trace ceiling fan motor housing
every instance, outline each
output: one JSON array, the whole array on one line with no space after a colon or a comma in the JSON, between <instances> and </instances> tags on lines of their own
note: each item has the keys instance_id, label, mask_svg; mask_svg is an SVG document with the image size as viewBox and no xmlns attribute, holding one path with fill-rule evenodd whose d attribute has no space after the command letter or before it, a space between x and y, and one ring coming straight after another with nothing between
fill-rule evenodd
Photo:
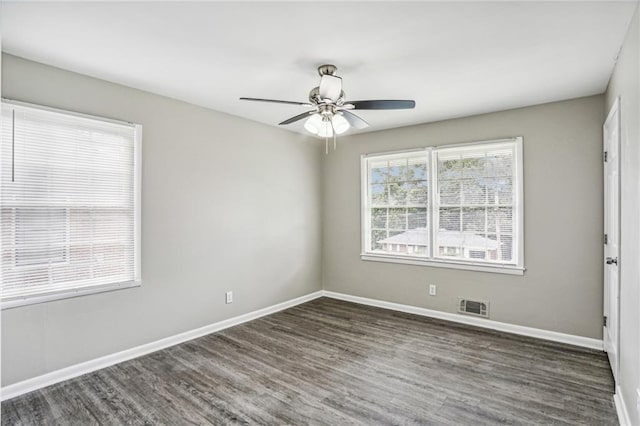
<instances>
[{"instance_id":1,"label":"ceiling fan motor housing","mask_svg":"<svg viewBox=\"0 0 640 426\"><path fill-rule=\"evenodd\" d=\"M323 75L320 82L319 89L319 96L323 101L328 100L336 102L339 97L342 90L342 78L332 75Z\"/></svg>"}]
</instances>

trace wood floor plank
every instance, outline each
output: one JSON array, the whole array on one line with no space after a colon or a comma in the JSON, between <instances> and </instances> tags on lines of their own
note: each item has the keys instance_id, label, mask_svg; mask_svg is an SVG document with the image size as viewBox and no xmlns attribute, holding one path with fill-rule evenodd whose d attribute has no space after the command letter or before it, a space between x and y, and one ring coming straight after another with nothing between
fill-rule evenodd
<instances>
[{"instance_id":1,"label":"wood floor plank","mask_svg":"<svg viewBox=\"0 0 640 426\"><path fill-rule=\"evenodd\" d=\"M33 392L2 403L2 425L224 425L239 424L280 425L518 425L617 425L617 420L612 398L613 382L606 356L601 352L326 298L322 298L278 313Z\"/></svg>"}]
</instances>

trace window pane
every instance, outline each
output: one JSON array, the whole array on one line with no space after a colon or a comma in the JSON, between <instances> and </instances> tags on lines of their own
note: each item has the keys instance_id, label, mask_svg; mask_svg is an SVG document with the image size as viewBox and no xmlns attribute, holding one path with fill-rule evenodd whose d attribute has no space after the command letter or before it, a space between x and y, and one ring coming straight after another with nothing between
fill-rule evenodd
<instances>
[{"instance_id":1,"label":"window pane","mask_svg":"<svg viewBox=\"0 0 640 426\"><path fill-rule=\"evenodd\" d=\"M428 200L428 190L425 186L424 188L413 188L409 189L407 196L407 205L423 205L427 204Z\"/></svg>"},{"instance_id":2,"label":"window pane","mask_svg":"<svg viewBox=\"0 0 640 426\"><path fill-rule=\"evenodd\" d=\"M485 259L487 254L486 251L482 250L469 250L469 258L472 259L480 259L484 260Z\"/></svg>"},{"instance_id":3,"label":"window pane","mask_svg":"<svg viewBox=\"0 0 640 426\"><path fill-rule=\"evenodd\" d=\"M371 231L371 246L373 250L382 250L383 248L383 241L387 236L387 231L376 230L372 230L374 231Z\"/></svg>"},{"instance_id":4,"label":"window pane","mask_svg":"<svg viewBox=\"0 0 640 426\"><path fill-rule=\"evenodd\" d=\"M407 176L407 180L411 180L426 181L428 178L428 170L427 165L423 158L409 158L407 164L408 162Z\"/></svg>"},{"instance_id":5,"label":"window pane","mask_svg":"<svg viewBox=\"0 0 640 426\"><path fill-rule=\"evenodd\" d=\"M513 198L513 192L512 177L501 177L499 178L488 178L486 179L489 196L489 204L512 204Z\"/></svg>"},{"instance_id":6,"label":"window pane","mask_svg":"<svg viewBox=\"0 0 640 426\"><path fill-rule=\"evenodd\" d=\"M387 229L387 208L372 208L371 211L371 224L372 228L380 228Z\"/></svg>"},{"instance_id":7,"label":"window pane","mask_svg":"<svg viewBox=\"0 0 640 426\"><path fill-rule=\"evenodd\" d=\"M429 181L428 156L424 151L419 153L408 153L404 156L395 155L389 156L381 156L368 159L369 179L369 191L371 195L371 203L367 212L372 229L370 230L371 240L368 250L390 254L416 256L426 256L428 252L428 244L429 238L427 226L428 222Z\"/></svg>"},{"instance_id":8,"label":"window pane","mask_svg":"<svg viewBox=\"0 0 640 426\"><path fill-rule=\"evenodd\" d=\"M512 233L513 227L512 207L500 207L498 208L492 208L488 209L487 222L487 232L493 232L491 233L501 232Z\"/></svg>"},{"instance_id":9,"label":"window pane","mask_svg":"<svg viewBox=\"0 0 640 426\"><path fill-rule=\"evenodd\" d=\"M370 186L371 192L371 201L373 205L388 205L388 191L386 185L382 184L374 184Z\"/></svg>"},{"instance_id":10,"label":"window pane","mask_svg":"<svg viewBox=\"0 0 640 426\"><path fill-rule=\"evenodd\" d=\"M498 178L496 184L498 199L498 204L504 205L505 204L512 204L513 200L513 192L512 177L506 178Z\"/></svg>"},{"instance_id":11,"label":"window pane","mask_svg":"<svg viewBox=\"0 0 640 426\"><path fill-rule=\"evenodd\" d=\"M381 162L373 162L371 165L371 173L370 180L371 184L381 184L385 183L388 172L387 161Z\"/></svg>"},{"instance_id":12,"label":"window pane","mask_svg":"<svg viewBox=\"0 0 640 426\"><path fill-rule=\"evenodd\" d=\"M406 176L407 159L403 158L397 159L390 159L388 162L388 176L387 181L395 181L404 180L405 174Z\"/></svg>"},{"instance_id":13,"label":"window pane","mask_svg":"<svg viewBox=\"0 0 640 426\"><path fill-rule=\"evenodd\" d=\"M395 254L402 254L406 255L419 254L426 254L426 249L428 246L428 231L424 227L405 231L389 231L389 237L381 241L383 251Z\"/></svg>"},{"instance_id":14,"label":"window pane","mask_svg":"<svg viewBox=\"0 0 640 426\"><path fill-rule=\"evenodd\" d=\"M407 188L404 182L399 181L397 182L393 182L389 184L389 204L394 205L405 205L407 198Z\"/></svg>"},{"instance_id":15,"label":"window pane","mask_svg":"<svg viewBox=\"0 0 640 426\"><path fill-rule=\"evenodd\" d=\"M453 154L455 155L439 156L438 167L438 178L440 181L445 180L456 180L462 178L462 174L461 163L459 155Z\"/></svg>"},{"instance_id":16,"label":"window pane","mask_svg":"<svg viewBox=\"0 0 640 426\"><path fill-rule=\"evenodd\" d=\"M472 152L461 155L461 160L462 178L479 178L484 176L485 172L485 156L483 152Z\"/></svg>"},{"instance_id":17,"label":"window pane","mask_svg":"<svg viewBox=\"0 0 640 426\"><path fill-rule=\"evenodd\" d=\"M462 208L462 230L465 231L480 232L485 233L486 210L483 206L483 208Z\"/></svg>"},{"instance_id":18,"label":"window pane","mask_svg":"<svg viewBox=\"0 0 640 426\"><path fill-rule=\"evenodd\" d=\"M485 179L480 178L476 180L468 179L461 182L461 191L462 195L461 198L463 204L485 204L486 200L486 192Z\"/></svg>"},{"instance_id":19,"label":"window pane","mask_svg":"<svg viewBox=\"0 0 640 426\"><path fill-rule=\"evenodd\" d=\"M487 232L496 232L497 219L498 213L498 208L493 207L487 209Z\"/></svg>"},{"instance_id":20,"label":"window pane","mask_svg":"<svg viewBox=\"0 0 640 426\"><path fill-rule=\"evenodd\" d=\"M513 173L513 163L512 165L513 155L512 150L501 150L487 153L486 168L486 176L493 177L512 177Z\"/></svg>"},{"instance_id":21,"label":"window pane","mask_svg":"<svg viewBox=\"0 0 640 426\"><path fill-rule=\"evenodd\" d=\"M407 183L407 204L412 205L418 204L423 205L427 204L428 200L428 180L417 180L415 181L411 181Z\"/></svg>"},{"instance_id":22,"label":"window pane","mask_svg":"<svg viewBox=\"0 0 640 426\"><path fill-rule=\"evenodd\" d=\"M497 244L485 235L480 233L468 232L460 232L442 231L438 233L438 252L440 256L453 257L470 260L485 260L489 259L491 250L495 251L497 248Z\"/></svg>"},{"instance_id":23,"label":"window pane","mask_svg":"<svg viewBox=\"0 0 640 426\"><path fill-rule=\"evenodd\" d=\"M498 256L499 254L498 260L509 262L513 260L513 237L510 235L498 235L497 240L499 245L498 252Z\"/></svg>"},{"instance_id":24,"label":"window pane","mask_svg":"<svg viewBox=\"0 0 640 426\"><path fill-rule=\"evenodd\" d=\"M500 143L452 148L447 148L437 152L439 200L439 225L437 237L438 245L436 252L437 256L487 262L510 262L514 261L512 251L514 186L513 165L515 144Z\"/></svg>"},{"instance_id":25,"label":"window pane","mask_svg":"<svg viewBox=\"0 0 640 426\"><path fill-rule=\"evenodd\" d=\"M460 216L461 212L460 208L440 208L439 225L439 229L443 231L460 231L461 229Z\"/></svg>"},{"instance_id":26,"label":"window pane","mask_svg":"<svg viewBox=\"0 0 640 426\"><path fill-rule=\"evenodd\" d=\"M389 213L388 224L389 229L393 229L397 230L402 229L406 229L407 212L405 208L397 209L398 208L389 209Z\"/></svg>"},{"instance_id":27,"label":"window pane","mask_svg":"<svg viewBox=\"0 0 640 426\"><path fill-rule=\"evenodd\" d=\"M409 208L408 211L408 229L423 228L427 227L427 208Z\"/></svg>"},{"instance_id":28,"label":"window pane","mask_svg":"<svg viewBox=\"0 0 640 426\"><path fill-rule=\"evenodd\" d=\"M493 261L497 261L501 260L499 249L500 249L500 244L498 240L497 235L491 234L486 235L487 241L487 259Z\"/></svg>"},{"instance_id":29,"label":"window pane","mask_svg":"<svg viewBox=\"0 0 640 426\"><path fill-rule=\"evenodd\" d=\"M497 219L496 232L504 232L511 233L513 230L513 207L502 207L498 209L498 215Z\"/></svg>"},{"instance_id":30,"label":"window pane","mask_svg":"<svg viewBox=\"0 0 640 426\"><path fill-rule=\"evenodd\" d=\"M458 205L461 200L461 192L460 194L461 183L458 181L441 181L437 184L439 185L440 205Z\"/></svg>"}]
</instances>

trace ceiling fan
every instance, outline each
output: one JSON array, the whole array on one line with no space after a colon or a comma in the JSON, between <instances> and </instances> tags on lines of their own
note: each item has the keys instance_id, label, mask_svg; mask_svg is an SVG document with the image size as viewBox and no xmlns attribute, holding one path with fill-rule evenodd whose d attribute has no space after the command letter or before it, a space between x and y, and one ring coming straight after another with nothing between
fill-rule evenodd
<instances>
[{"instance_id":1,"label":"ceiling fan","mask_svg":"<svg viewBox=\"0 0 640 426\"><path fill-rule=\"evenodd\" d=\"M278 125L287 125L307 118L304 128L315 135L325 138L328 151L328 138L334 137L334 150L336 135L344 133L351 127L362 129L370 125L351 111L356 110L378 110L411 109L415 107L415 100L372 100L346 101L344 92L342 88L342 78L335 75L337 67L333 65L327 64L318 67L318 72L321 78L319 86L312 89L309 94L309 102L300 102L268 99L241 97L240 100L278 103L298 105L312 108L310 110L283 121Z\"/></svg>"}]
</instances>

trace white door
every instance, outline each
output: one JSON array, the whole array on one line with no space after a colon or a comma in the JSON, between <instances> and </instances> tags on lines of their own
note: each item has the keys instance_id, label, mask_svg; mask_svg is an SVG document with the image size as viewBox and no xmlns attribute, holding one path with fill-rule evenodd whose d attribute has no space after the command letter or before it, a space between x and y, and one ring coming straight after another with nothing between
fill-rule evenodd
<instances>
[{"instance_id":1,"label":"white door","mask_svg":"<svg viewBox=\"0 0 640 426\"><path fill-rule=\"evenodd\" d=\"M605 236L604 255L604 324L603 332L604 348L608 355L614 378L617 383L619 343L619 285L620 281L619 254L620 217L619 213L620 179L619 169L620 133L620 121L619 100L616 100L606 120L603 128L604 138L604 229Z\"/></svg>"}]
</instances>

